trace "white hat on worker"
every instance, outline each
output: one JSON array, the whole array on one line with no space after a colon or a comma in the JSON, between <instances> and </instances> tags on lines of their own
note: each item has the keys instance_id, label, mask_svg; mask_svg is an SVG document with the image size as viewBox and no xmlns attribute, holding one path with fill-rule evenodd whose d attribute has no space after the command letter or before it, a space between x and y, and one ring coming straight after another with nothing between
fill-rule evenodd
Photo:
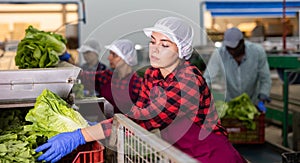
<instances>
[{"instance_id":1,"label":"white hat on worker","mask_svg":"<svg viewBox=\"0 0 300 163\"><path fill-rule=\"evenodd\" d=\"M125 61L128 65L133 66L137 65L137 55L134 44L132 41L125 39L122 39L115 41L111 44L104 47L114 52Z\"/></svg>"},{"instance_id":2,"label":"white hat on worker","mask_svg":"<svg viewBox=\"0 0 300 163\"><path fill-rule=\"evenodd\" d=\"M154 27L144 28L144 32L147 37L151 37L152 32L157 32L161 33L165 35L173 42L177 45L179 53L179 58L188 60L191 57L193 49L192 47L193 35L194 35L192 27L183 20L179 18L175 17L167 17L159 20L155 23Z\"/></svg>"},{"instance_id":3,"label":"white hat on worker","mask_svg":"<svg viewBox=\"0 0 300 163\"><path fill-rule=\"evenodd\" d=\"M78 52L83 54L83 53L91 51L89 52L93 52L97 54L98 55L99 55L101 51L100 44L98 43L99 42L93 39L92 39L90 40L89 40L85 42L84 43L81 47L77 49Z\"/></svg>"}]
</instances>

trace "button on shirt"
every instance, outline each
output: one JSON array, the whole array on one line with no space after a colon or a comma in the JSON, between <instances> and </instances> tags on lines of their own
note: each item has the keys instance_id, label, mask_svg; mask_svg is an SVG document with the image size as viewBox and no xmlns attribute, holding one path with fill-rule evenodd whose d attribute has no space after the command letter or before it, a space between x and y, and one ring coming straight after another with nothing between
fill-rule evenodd
<instances>
[{"instance_id":1,"label":"button on shirt","mask_svg":"<svg viewBox=\"0 0 300 163\"><path fill-rule=\"evenodd\" d=\"M255 105L258 101L258 96L260 93L268 96L271 88L271 80L269 66L267 60L267 56L262 46L245 40L245 46L246 46L244 59L243 57L240 66L229 53L224 46L220 47L221 48L215 50L210 59L206 70L204 74L205 79L209 85L214 84L221 84L218 82L222 81L227 84L220 83L226 85L226 101L229 101L233 98L237 97L243 93L247 93Z\"/></svg>"},{"instance_id":2,"label":"button on shirt","mask_svg":"<svg viewBox=\"0 0 300 163\"><path fill-rule=\"evenodd\" d=\"M144 79L138 100L127 115L131 119L147 130L157 129L155 128L163 129L172 123L174 119L184 117L189 119L201 128L207 131L211 131L217 134L227 135L226 131L221 125L215 108L212 102L212 97L210 91L203 78L200 71L196 67L191 65L189 61L186 61L180 65L170 74L164 79L159 69L153 68L148 68L145 73ZM104 131L105 136L109 136L111 128L111 123L102 123L102 127Z\"/></svg>"}]
</instances>

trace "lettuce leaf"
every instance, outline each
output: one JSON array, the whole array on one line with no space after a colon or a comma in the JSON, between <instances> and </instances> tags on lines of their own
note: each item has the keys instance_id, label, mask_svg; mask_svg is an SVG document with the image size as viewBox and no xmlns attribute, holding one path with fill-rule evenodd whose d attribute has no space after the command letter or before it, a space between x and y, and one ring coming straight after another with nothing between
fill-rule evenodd
<instances>
[{"instance_id":1,"label":"lettuce leaf","mask_svg":"<svg viewBox=\"0 0 300 163\"><path fill-rule=\"evenodd\" d=\"M37 98L33 109L29 110L25 118L26 121L32 122L32 124L24 126L24 131L30 131L41 132L49 138L59 133L66 132L71 132L79 128L83 128L88 126L87 121L82 117L80 113L71 108L69 108L67 103L57 95L46 88Z\"/></svg>"},{"instance_id":2,"label":"lettuce leaf","mask_svg":"<svg viewBox=\"0 0 300 163\"><path fill-rule=\"evenodd\" d=\"M66 44L67 40L61 35L49 32L41 31L31 26L30 26L26 29L26 33L25 36L20 42L18 45L17 49L17 53L15 57L15 61L16 65L20 68L45 68L55 66L59 61L59 56L63 54L65 52L66 48Z\"/></svg>"}]
</instances>

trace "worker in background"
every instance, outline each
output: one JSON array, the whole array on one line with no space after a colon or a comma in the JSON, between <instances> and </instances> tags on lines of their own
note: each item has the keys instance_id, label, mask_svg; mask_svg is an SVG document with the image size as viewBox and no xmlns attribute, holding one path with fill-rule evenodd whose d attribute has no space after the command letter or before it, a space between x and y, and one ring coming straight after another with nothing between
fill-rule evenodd
<instances>
[{"instance_id":1,"label":"worker in background","mask_svg":"<svg viewBox=\"0 0 300 163\"><path fill-rule=\"evenodd\" d=\"M271 87L271 80L269 67L267 59L267 56L263 47L258 44L250 42L245 40L241 31L237 28L234 27L229 29L224 33L224 37L223 44L220 48L215 49L208 63L207 68L204 74L207 83L210 85L215 82L217 83L219 81L218 76L220 76L220 73L225 73L226 85L226 97L225 101L229 101L234 98L244 93L248 94L254 104L261 106L260 110L264 111L262 104L270 101L269 95Z\"/></svg>"},{"instance_id":2,"label":"worker in background","mask_svg":"<svg viewBox=\"0 0 300 163\"><path fill-rule=\"evenodd\" d=\"M134 70L133 66L137 65L137 54L134 43L127 39L121 39L115 41L109 45L105 46L105 47L109 52L108 58L110 69L99 71L82 71L80 75L81 79L86 80L91 80L95 81L95 89L96 93L99 97L103 97L107 100L103 103L98 103L101 109L103 114L106 118L111 118L116 113L120 113L125 114L129 112L132 106L137 100L141 86L142 78L137 75ZM106 161L110 162L114 162L115 156L115 152L106 147L105 151ZM107 144L108 139L101 141L103 144ZM94 125L98 122L89 122L90 125Z\"/></svg>"},{"instance_id":3,"label":"worker in background","mask_svg":"<svg viewBox=\"0 0 300 163\"><path fill-rule=\"evenodd\" d=\"M156 129L160 129L162 138L170 143L179 149L203 163L223 162L238 163L242 163L246 162L238 152L233 147L226 137L226 130L221 126L217 112L212 101L212 97L209 89L199 70L189 62L192 51L193 29L185 22L181 19L174 17L167 17L157 21L154 27L144 29L145 35L151 38L149 46L149 55L151 67L146 70L139 98L135 105L134 104L127 116L141 126L149 130ZM36 152L44 151L38 160L57 161L80 145L88 142L106 138L111 134L112 118L95 125L74 131L59 134L52 138L46 143L36 149Z\"/></svg>"},{"instance_id":4,"label":"worker in background","mask_svg":"<svg viewBox=\"0 0 300 163\"><path fill-rule=\"evenodd\" d=\"M99 43L95 40L93 39L89 39L91 40L87 40L81 47L76 50L80 53L78 54L82 54L85 62L81 67L84 71L99 71L104 70L106 69L106 65L105 65L99 61L99 57L101 50Z\"/></svg>"},{"instance_id":5,"label":"worker in background","mask_svg":"<svg viewBox=\"0 0 300 163\"><path fill-rule=\"evenodd\" d=\"M85 64L78 66L82 68L82 71L95 72L103 70L105 70L107 66L99 61L99 57L101 50L100 46L97 40L93 39L91 39L84 42L84 43L81 47L77 49L79 55L82 55L85 62ZM81 78L81 76L78 77L83 85L84 85L84 92L85 96L97 96L96 92L95 91L95 83L93 73L91 73L92 77L88 79L85 80ZM71 55L66 51L67 52L60 56L60 60L62 61L66 61L70 63L75 65L75 62Z\"/></svg>"},{"instance_id":6,"label":"worker in background","mask_svg":"<svg viewBox=\"0 0 300 163\"><path fill-rule=\"evenodd\" d=\"M100 71L96 71L96 73L87 71L83 71L79 76L84 80L95 80L95 91L97 92L98 96L103 97L111 103L114 107L114 111L108 110L104 110L107 117L112 117L114 113L122 113L124 114L129 112L131 107L137 100L141 85L142 78L137 75L134 71L133 66L137 65L137 55L134 44L132 41L125 39L121 39L116 41L111 44L104 47L109 50L109 54L108 58L110 65L110 69ZM108 108L104 106L104 109Z\"/></svg>"},{"instance_id":7,"label":"worker in background","mask_svg":"<svg viewBox=\"0 0 300 163\"><path fill-rule=\"evenodd\" d=\"M82 69L82 71L95 72L101 71L106 69L106 65L105 65L99 61L99 57L101 50L101 49L99 44L97 40L92 39L88 40L76 50L80 53L78 54L82 54L85 62L84 64L80 66ZM97 96L97 92L95 92L95 83L94 76L91 77L93 78L88 79L84 79L80 76L79 75L79 79L81 79L81 82L84 86L85 94L85 96Z\"/></svg>"}]
</instances>

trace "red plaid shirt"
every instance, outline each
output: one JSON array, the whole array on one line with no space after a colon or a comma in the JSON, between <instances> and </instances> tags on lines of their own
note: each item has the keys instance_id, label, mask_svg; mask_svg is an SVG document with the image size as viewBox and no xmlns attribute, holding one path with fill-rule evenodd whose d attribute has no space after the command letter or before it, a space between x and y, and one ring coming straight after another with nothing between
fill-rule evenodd
<instances>
[{"instance_id":1,"label":"red plaid shirt","mask_svg":"<svg viewBox=\"0 0 300 163\"><path fill-rule=\"evenodd\" d=\"M117 99L114 99L113 96L112 91L117 90L122 92L122 93L129 91L129 93L130 97L134 104L137 101L139 93L141 86L142 78L140 77L135 73L132 74L122 79L120 79L113 75L114 72L110 70L104 70L102 71L93 72L87 71L83 71L80 76L84 79L87 80L91 80L95 81L94 83L95 87L95 91L101 96L106 98L109 102L117 108L117 106L115 103ZM126 103L130 104L129 100ZM121 104L118 105L122 105L122 102Z\"/></svg>"},{"instance_id":2,"label":"red plaid shirt","mask_svg":"<svg viewBox=\"0 0 300 163\"><path fill-rule=\"evenodd\" d=\"M217 112L212 101L212 96L208 87L200 71L196 67L191 65L189 61L186 61L180 65L164 79L159 69L154 68L150 68L146 70L141 92L135 106L133 106L131 111L126 115L141 126L148 130L156 128L162 129L168 126L175 118L179 118L185 116L203 129L219 134L227 135L226 130L220 124ZM105 136L110 136L111 124L107 123L102 123Z\"/></svg>"},{"instance_id":3,"label":"red plaid shirt","mask_svg":"<svg viewBox=\"0 0 300 163\"><path fill-rule=\"evenodd\" d=\"M95 77L94 79L95 74L104 70L106 70L106 66L103 64L99 62L98 64L91 68L86 64L85 64L81 67L84 73L82 73L79 75L79 79L81 79L81 83L84 85L84 89L89 91L89 95L94 95L95 87ZM82 74L89 74L89 75L88 79L86 76L82 76Z\"/></svg>"}]
</instances>

